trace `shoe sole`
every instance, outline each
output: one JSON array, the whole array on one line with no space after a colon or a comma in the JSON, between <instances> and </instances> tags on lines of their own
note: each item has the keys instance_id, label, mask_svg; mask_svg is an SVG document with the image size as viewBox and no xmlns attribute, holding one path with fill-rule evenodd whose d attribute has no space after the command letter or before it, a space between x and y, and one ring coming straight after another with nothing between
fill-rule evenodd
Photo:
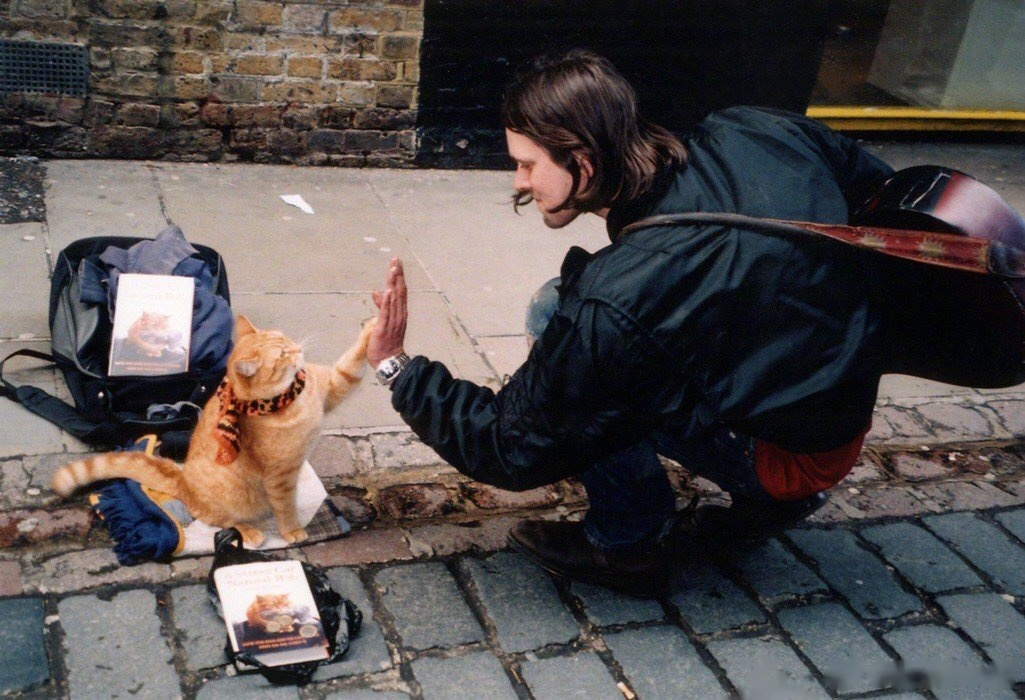
<instances>
[{"instance_id":1,"label":"shoe sole","mask_svg":"<svg viewBox=\"0 0 1025 700\"><path fill-rule=\"evenodd\" d=\"M510 546L517 552L522 555L532 563L550 574L569 580L600 587L619 593L637 598L648 599L662 597L668 593L669 589L668 581L663 584L655 583L650 586L645 585L636 587L625 586L617 582L612 582L602 577L590 576L584 573L574 573L555 569L540 558L528 547L520 542L511 535L507 539Z\"/></svg>"},{"instance_id":2,"label":"shoe sole","mask_svg":"<svg viewBox=\"0 0 1025 700\"><path fill-rule=\"evenodd\" d=\"M824 498L813 503L805 510L787 522L768 528L757 535L752 536L739 540L736 544L741 547L747 548L751 548L755 547L769 539L776 537L795 525L803 521L819 510L828 502L828 498Z\"/></svg>"}]
</instances>

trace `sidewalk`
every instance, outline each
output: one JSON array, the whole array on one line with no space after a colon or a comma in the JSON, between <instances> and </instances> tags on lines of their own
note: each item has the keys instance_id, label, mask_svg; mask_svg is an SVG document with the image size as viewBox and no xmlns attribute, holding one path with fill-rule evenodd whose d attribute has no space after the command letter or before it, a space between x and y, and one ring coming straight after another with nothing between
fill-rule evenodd
<instances>
[{"instance_id":1,"label":"sidewalk","mask_svg":"<svg viewBox=\"0 0 1025 700\"><path fill-rule=\"evenodd\" d=\"M565 483L517 495L467 482L415 439L390 407L385 390L368 380L331 417L311 462L356 530L348 538L289 551L327 569L337 589L364 610L366 626L343 661L321 669L308 689L269 688L261 677L231 677L223 655L224 630L202 589L208 557L121 568L82 498L58 502L48 486L54 469L89 448L8 401L0 402L0 654L0 692L19 697L244 697L432 698L695 697L1025 697L1025 447L1025 388L979 391L887 376L866 451L854 472L812 521L741 559L683 573L669 598L640 602L550 578L505 549L505 532L523 514L574 518L584 506L579 488ZM95 235L152 236L171 221L193 242L213 246L226 260L234 309L260 325L306 337L309 360L328 363L355 337L360 321L374 314L369 290L380 286L390 257L403 258L411 291L407 350L443 361L459 376L496 388L526 358L522 312L532 292L556 272L571 244L594 250L606 243L603 222L589 216L560 231L546 230L533 208L517 217L508 204L512 174L482 171L397 171L128 162L45 161L45 217L0 225L0 358L23 346L48 351L47 276L56 253L73 239ZM971 172L1025 212L1025 160L1020 146L875 144L872 149L896 167L938 162ZM63 391L55 372L24 362L4 370L11 380ZM715 499L714 488L670 465L682 497L694 491ZM301 194L314 210L312 216L282 202L281 194Z\"/></svg>"}]
</instances>

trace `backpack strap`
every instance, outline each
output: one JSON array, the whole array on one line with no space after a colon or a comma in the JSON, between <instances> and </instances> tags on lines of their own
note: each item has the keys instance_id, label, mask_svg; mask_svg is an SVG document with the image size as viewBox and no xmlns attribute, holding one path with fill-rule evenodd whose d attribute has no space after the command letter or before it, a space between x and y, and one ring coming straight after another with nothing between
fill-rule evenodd
<instances>
[{"instance_id":1,"label":"backpack strap","mask_svg":"<svg viewBox=\"0 0 1025 700\"><path fill-rule=\"evenodd\" d=\"M3 377L3 368L7 361L16 356L32 357L51 363L56 363L54 356L30 349L21 349L10 354L0 362L0 395L18 403L33 413L55 424L72 435L90 444L118 444L117 425L107 421L100 422L88 418L76 407L37 387L26 385L16 386Z\"/></svg>"}]
</instances>

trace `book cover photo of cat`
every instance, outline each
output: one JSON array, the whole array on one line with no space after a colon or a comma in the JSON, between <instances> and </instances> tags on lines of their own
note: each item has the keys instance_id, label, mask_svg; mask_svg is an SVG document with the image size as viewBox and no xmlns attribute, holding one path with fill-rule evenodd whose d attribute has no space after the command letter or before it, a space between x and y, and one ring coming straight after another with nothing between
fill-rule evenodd
<instances>
[{"instance_id":1,"label":"book cover photo of cat","mask_svg":"<svg viewBox=\"0 0 1025 700\"><path fill-rule=\"evenodd\" d=\"M272 649L283 646L282 642L286 641L290 644L298 642L306 646L326 645L326 640L317 620L311 613L309 607L294 605L288 593L276 593L255 596L246 608L246 619L234 624L234 631L241 649L251 648L255 650Z\"/></svg>"},{"instance_id":2,"label":"book cover photo of cat","mask_svg":"<svg viewBox=\"0 0 1025 700\"><path fill-rule=\"evenodd\" d=\"M193 278L181 276L125 273L119 276L112 332L108 372L109 376L152 376L188 372L190 339L192 326L194 287Z\"/></svg>"},{"instance_id":3,"label":"book cover photo of cat","mask_svg":"<svg viewBox=\"0 0 1025 700\"><path fill-rule=\"evenodd\" d=\"M320 431L325 414L335 408L359 382L364 372L367 345L376 320L372 319L362 327L355 342L330 366L305 362L302 346L280 331L256 328L246 316L238 315L235 322L236 342L228 360L225 378L204 407L190 441L184 464L143 452L113 452L71 462L56 471L51 485L59 496L68 497L78 489L98 481L117 478L131 479L150 489L180 501L193 518L216 528L237 528L247 547L258 547L265 541L267 524L272 520L281 538L289 544L306 541L309 535L297 515L296 492L301 468Z\"/></svg>"}]
</instances>

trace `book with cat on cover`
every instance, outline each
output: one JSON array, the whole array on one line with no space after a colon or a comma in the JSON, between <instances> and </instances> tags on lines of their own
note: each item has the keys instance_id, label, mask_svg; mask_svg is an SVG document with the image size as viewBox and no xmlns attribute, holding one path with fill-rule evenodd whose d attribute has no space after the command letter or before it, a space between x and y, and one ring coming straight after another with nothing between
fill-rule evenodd
<instances>
[{"instance_id":1,"label":"book with cat on cover","mask_svg":"<svg viewBox=\"0 0 1025 700\"><path fill-rule=\"evenodd\" d=\"M328 659L328 642L312 592L300 562L293 560L283 560L223 566L214 570L214 580L232 647L236 652L249 654L265 665L276 666Z\"/></svg>"},{"instance_id":2,"label":"book with cat on cover","mask_svg":"<svg viewBox=\"0 0 1025 700\"><path fill-rule=\"evenodd\" d=\"M108 372L108 376L151 376L183 373L188 370L189 350L192 326L194 281L191 277L168 275L123 273L118 278Z\"/></svg>"}]
</instances>

